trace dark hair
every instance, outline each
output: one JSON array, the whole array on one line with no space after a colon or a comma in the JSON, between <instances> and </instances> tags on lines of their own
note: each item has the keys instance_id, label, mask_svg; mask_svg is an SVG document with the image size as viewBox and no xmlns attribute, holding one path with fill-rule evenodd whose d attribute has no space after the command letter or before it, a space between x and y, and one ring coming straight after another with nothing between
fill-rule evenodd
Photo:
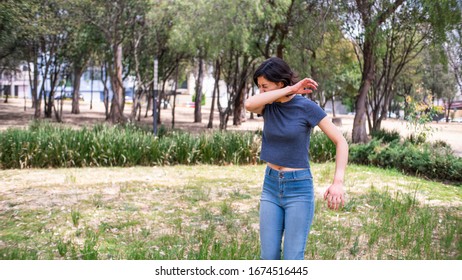
<instances>
[{"instance_id":1,"label":"dark hair","mask_svg":"<svg viewBox=\"0 0 462 280\"><path fill-rule=\"evenodd\" d=\"M280 58L276 57L271 57L265 61L258 67L253 76L254 83L258 86L258 77L263 77L269 81L276 83L281 82L284 84L284 87L295 84L297 81L298 76L294 73L286 62Z\"/></svg>"}]
</instances>

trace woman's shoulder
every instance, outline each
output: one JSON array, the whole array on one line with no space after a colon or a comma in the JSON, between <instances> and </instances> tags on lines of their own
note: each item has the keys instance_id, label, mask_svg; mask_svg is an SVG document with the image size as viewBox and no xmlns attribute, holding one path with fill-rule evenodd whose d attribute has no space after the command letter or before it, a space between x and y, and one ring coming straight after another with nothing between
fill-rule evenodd
<instances>
[{"instance_id":1,"label":"woman's shoulder","mask_svg":"<svg viewBox=\"0 0 462 280\"><path fill-rule=\"evenodd\" d=\"M322 115L321 116L326 114L324 110L319 106L319 104L309 98L303 97L304 96L299 96L298 100L296 100L297 107L308 115L312 115L313 114L318 115Z\"/></svg>"},{"instance_id":2,"label":"woman's shoulder","mask_svg":"<svg viewBox=\"0 0 462 280\"><path fill-rule=\"evenodd\" d=\"M309 98L308 98L304 96L298 95L293 98L296 98L295 102L301 105L314 106L318 106L319 108L319 105L314 101Z\"/></svg>"}]
</instances>

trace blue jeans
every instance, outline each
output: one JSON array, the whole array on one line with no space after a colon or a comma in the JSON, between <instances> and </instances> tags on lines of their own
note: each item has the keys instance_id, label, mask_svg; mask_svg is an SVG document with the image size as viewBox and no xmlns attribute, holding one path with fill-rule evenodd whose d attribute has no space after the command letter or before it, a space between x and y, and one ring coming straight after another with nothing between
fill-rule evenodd
<instances>
[{"instance_id":1,"label":"blue jeans","mask_svg":"<svg viewBox=\"0 0 462 280\"><path fill-rule=\"evenodd\" d=\"M281 259L281 248L282 238L284 235L283 254L284 259L304 259L305 246L314 214L315 203L312 177L310 169L291 171L277 171L267 166L265 176L260 205L260 227L261 259L267 260L274 259Z\"/></svg>"}]
</instances>

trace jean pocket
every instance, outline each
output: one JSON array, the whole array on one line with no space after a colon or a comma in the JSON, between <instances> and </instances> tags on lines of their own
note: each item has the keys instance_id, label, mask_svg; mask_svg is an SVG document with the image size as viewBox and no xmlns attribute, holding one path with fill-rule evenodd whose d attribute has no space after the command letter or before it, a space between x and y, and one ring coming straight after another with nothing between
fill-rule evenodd
<instances>
[{"instance_id":1,"label":"jean pocket","mask_svg":"<svg viewBox=\"0 0 462 280\"><path fill-rule=\"evenodd\" d=\"M299 176L295 178L285 179L286 182L290 182L305 181L312 181L313 179L313 178L311 174L307 174L305 175Z\"/></svg>"}]
</instances>

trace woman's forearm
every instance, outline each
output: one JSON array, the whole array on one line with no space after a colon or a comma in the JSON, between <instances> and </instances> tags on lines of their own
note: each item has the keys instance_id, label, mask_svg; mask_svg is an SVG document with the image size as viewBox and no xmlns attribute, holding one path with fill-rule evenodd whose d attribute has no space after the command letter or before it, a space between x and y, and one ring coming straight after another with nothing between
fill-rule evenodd
<instances>
[{"instance_id":1,"label":"woman's forearm","mask_svg":"<svg viewBox=\"0 0 462 280\"><path fill-rule=\"evenodd\" d=\"M266 92L262 94L258 94L250 97L245 101L245 109L251 112L255 112L255 110L258 110L263 107L267 104L269 104L284 96L289 95L294 93L291 86L288 86L283 88L271 91Z\"/></svg>"},{"instance_id":2,"label":"woman's forearm","mask_svg":"<svg viewBox=\"0 0 462 280\"><path fill-rule=\"evenodd\" d=\"M343 139L337 142L336 145L336 166L334 176L334 183L343 183L344 179L345 171L348 161L348 150L349 150L347 141L343 138Z\"/></svg>"},{"instance_id":3,"label":"woman's forearm","mask_svg":"<svg viewBox=\"0 0 462 280\"><path fill-rule=\"evenodd\" d=\"M320 121L318 125L320 128L329 138L336 146L336 165L334 177L334 183L343 183L345 172L346 167L348 162L348 144L345 138L342 134L332 122L330 118L326 116L325 118Z\"/></svg>"}]
</instances>

